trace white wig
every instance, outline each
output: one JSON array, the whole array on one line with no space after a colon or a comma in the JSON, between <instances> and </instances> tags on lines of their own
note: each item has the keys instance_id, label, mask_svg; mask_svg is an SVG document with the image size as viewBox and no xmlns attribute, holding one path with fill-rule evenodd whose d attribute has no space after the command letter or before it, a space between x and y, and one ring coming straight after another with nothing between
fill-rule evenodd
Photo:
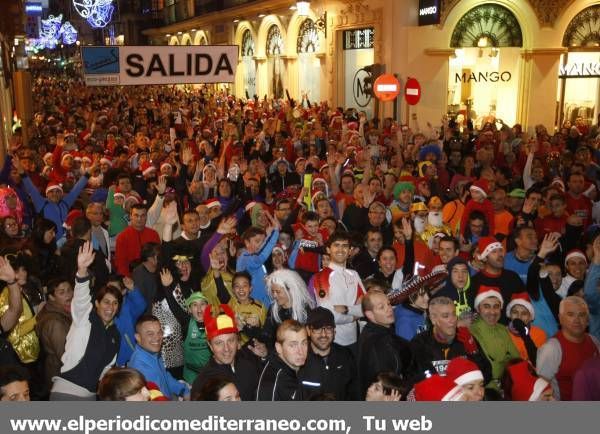
<instances>
[{"instance_id":1,"label":"white wig","mask_svg":"<svg viewBox=\"0 0 600 434\"><path fill-rule=\"evenodd\" d=\"M292 318L302 324L306 324L307 314L308 310L315 308L315 302L310 296L308 292L307 287L304 281L297 272L287 269L281 269L273 272L265 278L269 296L273 300L272 309L273 318L277 324L282 322L279 316L279 307L272 294L273 283L281 286L284 290L291 303L292 314Z\"/></svg>"}]
</instances>

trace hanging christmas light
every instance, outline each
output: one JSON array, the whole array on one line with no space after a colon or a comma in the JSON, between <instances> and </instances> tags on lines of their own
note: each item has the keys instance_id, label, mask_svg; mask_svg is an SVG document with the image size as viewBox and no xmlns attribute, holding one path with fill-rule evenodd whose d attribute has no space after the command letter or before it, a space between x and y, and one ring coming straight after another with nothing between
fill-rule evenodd
<instances>
[{"instance_id":1,"label":"hanging christmas light","mask_svg":"<svg viewBox=\"0 0 600 434\"><path fill-rule=\"evenodd\" d=\"M76 43L78 35L77 31L69 21L67 21L61 26L60 32L62 35L62 40L65 45L71 45Z\"/></svg>"},{"instance_id":2,"label":"hanging christmas light","mask_svg":"<svg viewBox=\"0 0 600 434\"><path fill-rule=\"evenodd\" d=\"M64 45L71 45L76 43L78 35L77 31L69 21L62 23L63 18L62 14L56 17L51 15L46 19L41 19L41 26L39 38L31 39L29 41L29 46L33 51L37 51L45 49L55 49L61 40Z\"/></svg>"},{"instance_id":3,"label":"hanging christmas light","mask_svg":"<svg viewBox=\"0 0 600 434\"><path fill-rule=\"evenodd\" d=\"M86 19L90 26L96 28L103 28L111 21L114 10L114 6L111 0L73 0L73 4L75 9L82 18Z\"/></svg>"}]
</instances>

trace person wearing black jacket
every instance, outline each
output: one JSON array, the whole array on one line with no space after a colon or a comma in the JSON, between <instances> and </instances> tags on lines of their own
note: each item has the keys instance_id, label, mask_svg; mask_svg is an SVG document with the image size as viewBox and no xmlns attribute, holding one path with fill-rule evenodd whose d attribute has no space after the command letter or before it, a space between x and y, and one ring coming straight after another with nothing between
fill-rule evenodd
<instances>
[{"instance_id":1,"label":"person wearing black jacket","mask_svg":"<svg viewBox=\"0 0 600 434\"><path fill-rule=\"evenodd\" d=\"M387 371L400 376L403 380L407 380L412 357L408 342L394 333L394 311L386 295L378 291L371 291L362 298L362 308L365 316L369 321L360 335L358 342L358 373L360 384L359 396L364 397L367 389L379 373Z\"/></svg>"},{"instance_id":2,"label":"person wearing black jacket","mask_svg":"<svg viewBox=\"0 0 600 434\"><path fill-rule=\"evenodd\" d=\"M452 299L444 296L432 298L429 304L429 314L432 325L430 329L418 334L411 340L410 345L413 356L413 363L411 369L411 375L413 382L421 381L428 370L432 374L445 375L447 366L452 358L465 356L478 365L484 376L484 385L491 381L491 367L488 360L479 349L476 342L468 332L467 327L458 327L455 303Z\"/></svg>"},{"instance_id":3,"label":"person wearing black jacket","mask_svg":"<svg viewBox=\"0 0 600 434\"><path fill-rule=\"evenodd\" d=\"M332 394L338 402L358 399L356 391L356 381L357 371L354 357L349 350L333 342L335 335L335 324L334 317L331 311L322 307L318 307L308 312L306 326L310 342L306 362L299 373L304 391L304 397L308 399L325 394Z\"/></svg>"},{"instance_id":4,"label":"person wearing black jacket","mask_svg":"<svg viewBox=\"0 0 600 434\"><path fill-rule=\"evenodd\" d=\"M304 399L302 386L298 373L301 367L305 364L308 350L308 336L305 327L296 320L286 320L277 328L277 337L275 345L276 354L272 354L262 370L256 391L256 401L300 401Z\"/></svg>"}]
</instances>

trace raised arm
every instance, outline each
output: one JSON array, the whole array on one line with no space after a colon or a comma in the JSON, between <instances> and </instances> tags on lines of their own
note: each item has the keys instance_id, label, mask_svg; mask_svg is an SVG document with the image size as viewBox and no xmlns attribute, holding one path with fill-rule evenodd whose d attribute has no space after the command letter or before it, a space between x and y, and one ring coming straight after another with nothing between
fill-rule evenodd
<instances>
[{"instance_id":1,"label":"raised arm","mask_svg":"<svg viewBox=\"0 0 600 434\"><path fill-rule=\"evenodd\" d=\"M0 280L6 282L9 291L8 308L0 318L0 327L2 332L7 332L13 328L17 323L23 309L22 299L20 287L17 282L14 270L7 259L4 257L0 256Z\"/></svg>"}]
</instances>

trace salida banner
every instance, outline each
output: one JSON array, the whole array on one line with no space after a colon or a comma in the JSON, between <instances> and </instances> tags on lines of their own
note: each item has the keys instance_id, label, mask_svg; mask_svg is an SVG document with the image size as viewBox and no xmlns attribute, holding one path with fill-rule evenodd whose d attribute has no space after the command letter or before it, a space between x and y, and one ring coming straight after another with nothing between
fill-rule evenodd
<instances>
[{"instance_id":1,"label":"salida banner","mask_svg":"<svg viewBox=\"0 0 600 434\"><path fill-rule=\"evenodd\" d=\"M238 62L238 46L214 45L216 46L90 46L82 47L82 60L86 85L91 86L169 84L224 83L234 82L235 72Z\"/></svg>"}]
</instances>

